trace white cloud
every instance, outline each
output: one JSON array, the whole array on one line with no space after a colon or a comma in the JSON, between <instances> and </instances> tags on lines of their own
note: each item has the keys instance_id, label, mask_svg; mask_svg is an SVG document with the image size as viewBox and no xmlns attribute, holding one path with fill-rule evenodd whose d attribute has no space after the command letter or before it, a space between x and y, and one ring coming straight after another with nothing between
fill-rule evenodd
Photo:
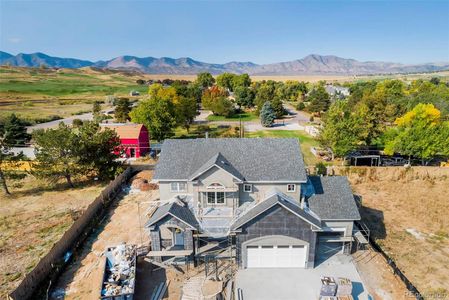
<instances>
[{"instance_id":1,"label":"white cloud","mask_svg":"<svg viewBox=\"0 0 449 300\"><path fill-rule=\"evenodd\" d=\"M19 43L22 41L21 38L15 37L10 37L12 38L8 38L8 40L9 42L14 44Z\"/></svg>"}]
</instances>

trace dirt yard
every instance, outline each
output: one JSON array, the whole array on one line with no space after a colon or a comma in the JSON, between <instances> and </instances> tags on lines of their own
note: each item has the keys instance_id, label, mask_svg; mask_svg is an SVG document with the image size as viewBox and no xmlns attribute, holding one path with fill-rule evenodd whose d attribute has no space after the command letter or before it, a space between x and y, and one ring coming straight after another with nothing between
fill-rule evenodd
<instances>
[{"instance_id":1,"label":"dirt yard","mask_svg":"<svg viewBox=\"0 0 449 300\"><path fill-rule=\"evenodd\" d=\"M110 246L114 246L124 242L129 244L146 245L149 243L147 235L143 231L143 225L146 220L145 215L150 202L158 198L158 190L153 190L145 191L125 190L119 197L101 224L97 232L90 236L80 252L75 257L73 262L62 275L57 283L53 288L51 294L51 299L98 299L102 282L103 266L105 259L103 254L105 249ZM152 176L152 171L145 171L138 174L138 176L150 180ZM138 269L138 273L143 271Z\"/></svg>"},{"instance_id":2,"label":"dirt yard","mask_svg":"<svg viewBox=\"0 0 449 300\"><path fill-rule=\"evenodd\" d=\"M103 188L104 184L100 184L69 190L64 185L54 188L39 188L43 184L30 176L21 182L21 187L12 187L12 197L0 196L0 298L17 287L20 282L24 277L50 249L54 243L58 241L63 234L71 225L76 217L93 201Z\"/></svg>"},{"instance_id":3,"label":"dirt yard","mask_svg":"<svg viewBox=\"0 0 449 300\"><path fill-rule=\"evenodd\" d=\"M349 175L354 192L362 196L362 217L372 230L372 235L387 253L394 259L398 266L426 298L432 299L439 295L445 295L449 297L449 176L449 168L425 167L415 167L408 169L401 167L392 167L390 168L354 168L349 171L341 168L339 172Z\"/></svg>"}]
</instances>

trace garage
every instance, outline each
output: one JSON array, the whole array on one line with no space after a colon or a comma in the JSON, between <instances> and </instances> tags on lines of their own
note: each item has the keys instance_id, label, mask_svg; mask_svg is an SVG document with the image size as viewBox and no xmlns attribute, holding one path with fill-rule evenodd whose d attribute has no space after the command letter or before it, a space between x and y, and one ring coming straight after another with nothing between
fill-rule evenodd
<instances>
[{"instance_id":1,"label":"garage","mask_svg":"<svg viewBox=\"0 0 449 300\"><path fill-rule=\"evenodd\" d=\"M247 268L305 268L306 264L307 250L305 245L260 245L262 246L255 245L247 246Z\"/></svg>"}]
</instances>

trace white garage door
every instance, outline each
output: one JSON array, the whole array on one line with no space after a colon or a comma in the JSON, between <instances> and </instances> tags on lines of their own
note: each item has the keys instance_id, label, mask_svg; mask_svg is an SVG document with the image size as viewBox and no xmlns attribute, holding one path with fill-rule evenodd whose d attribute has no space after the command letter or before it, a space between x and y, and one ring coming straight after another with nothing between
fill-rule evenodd
<instances>
[{"instance_id":1,"label":"white garage door","mask_svg":"<svg viewBox=\"0 0 449 300\"><path fill-rule=\"evenodd\" d=\"M306 260L306 250L305 246L296 246L286 245L284 246L281 245L277 246L247 246L247 268L304 268Z\"/></svg>"}]
</instances>

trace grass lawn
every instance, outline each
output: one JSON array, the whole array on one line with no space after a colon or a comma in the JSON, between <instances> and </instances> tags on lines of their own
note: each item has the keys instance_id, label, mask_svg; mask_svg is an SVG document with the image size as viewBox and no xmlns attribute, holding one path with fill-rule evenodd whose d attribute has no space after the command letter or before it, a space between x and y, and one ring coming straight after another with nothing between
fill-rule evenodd
<instances>
[{"instance_id":1,"label":"grass lawn","mask_svg":"<svg viewBox=\"0 0 449 300\"><path fill-rule=\"evenodd\" d=\"M306 133L302 131L284 130L261 130L263 131L249 132L245 132L245 137L261 137L284 138L298 138L300 143L301 148L304 158L306 166L314 165L319 161L311 152L309 147L318 146L318 142L312 137Z\"/></svg>"},{"instance_id":2,"label":"grass lawn","mask_svg":"<svg viewBox=\"0 0 449 300\"><path fill-rule=\"evenodd\" d=\"M245 121L252 121L257 120L260 118L255 113L251 112L243 112L243 113L232 115L234 116L228 117L212 115L208 116L207 119L209 121L240 121L238 120Z\"/></svg>"}]
</instances>

